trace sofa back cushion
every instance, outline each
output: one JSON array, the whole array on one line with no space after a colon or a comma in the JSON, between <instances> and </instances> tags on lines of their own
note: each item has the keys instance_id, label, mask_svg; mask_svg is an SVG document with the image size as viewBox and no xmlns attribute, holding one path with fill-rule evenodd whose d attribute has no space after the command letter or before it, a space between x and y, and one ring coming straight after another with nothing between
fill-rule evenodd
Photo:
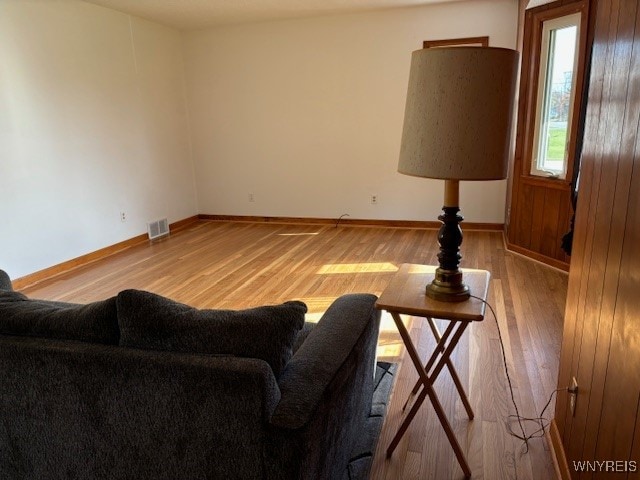
<instances>
[{"instance_id":1,"label":"sofa back cushion","mask_svg":"<svg viewBox=\"0 0 640 480\"><path fill-rule=\"evenodd\" d=\"M84 305L42 300L33 300L18 292L7 290L0 290L0 334L48 338L64 340L73 340L94 343L117 345L119 338L119 331L117 319L116 297Z\"/></svg>"},{"instance_id":2,"label":"sofa back cushion","mask_svg":"<svg viewBox=\"0 0 640 480\"><path fill-rule=\"evenodd\" d=\"M126 290L119 293L117 298L118 320L120 328L120 345L137 348L207 354L232 355L266 360L277 379L292 355L292 350L298 331L302 328L307 307L303 302L293 301L279 305L258 307L245 310L200 310L150 292L135 290Z\"/></svg>"},{"instance_id":3,"label":"sofa back cushion","mask_svg":"<svg viewBox=\"0 0 640 480\"><path fill-rule=\"evenodd\" d=\"M13 289L11 280L8 274L4 271L0 269L0 290L7 290L12 291Z\"/></svg>"}]
</instances>

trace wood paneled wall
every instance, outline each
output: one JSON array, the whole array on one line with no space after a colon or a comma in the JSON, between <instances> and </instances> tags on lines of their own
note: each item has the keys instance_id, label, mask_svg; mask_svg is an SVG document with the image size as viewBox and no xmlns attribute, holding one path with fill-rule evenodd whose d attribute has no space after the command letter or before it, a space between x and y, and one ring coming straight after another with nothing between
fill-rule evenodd
<instances>
[{"instance_id":1,"label":"wood paneled wall","mask_svg":"<svg viewBox=\"0 0 640 480\"><path fill-rule=\"evenodd\" d=\"M509 249L521 253L559 268L567 270L569 263L569 256L561 249L562 237L570 230L571 204L571 191L569 183L557 181L558 184L548 185L548 181L522 176L517 189L513 192L512 214L508 232Z\"/></svg>"},{"instance_id":2,"label":"wood paneled wall","mask_svg":"<svg viewBox=\"0 0 640 480\"><path fill-rule=\"evenodd\" d=\"M567 392L558 395L555 419L563 444L572 478L640 478L640 167L638 130L640 125L640 6L638 0L598 0L591 74L573 254L571 265L558 387L566 387L575 376L579 387L575 415L571 414ZM635 472L600 472L585 474L576 472L573 461L637 461Z\"/></svg>"}]
</instances>

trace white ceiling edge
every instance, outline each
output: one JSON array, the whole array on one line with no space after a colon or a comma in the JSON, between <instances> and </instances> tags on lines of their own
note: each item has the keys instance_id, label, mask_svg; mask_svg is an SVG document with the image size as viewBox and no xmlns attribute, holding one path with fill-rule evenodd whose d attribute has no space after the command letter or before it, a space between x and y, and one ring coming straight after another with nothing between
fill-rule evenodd
<instances>
[{"instance_id":1,"label":"white ceiling edge","mask_svg":"<svg viewBox=\"0 0 640 480\"><path fill-rule=\"evenodd\" d=\"M82 0L82 1L146 19L179 30L195 30L235 24L353 13L400 8L466 1L469 0Z\"/></svg>"}]
</instances>

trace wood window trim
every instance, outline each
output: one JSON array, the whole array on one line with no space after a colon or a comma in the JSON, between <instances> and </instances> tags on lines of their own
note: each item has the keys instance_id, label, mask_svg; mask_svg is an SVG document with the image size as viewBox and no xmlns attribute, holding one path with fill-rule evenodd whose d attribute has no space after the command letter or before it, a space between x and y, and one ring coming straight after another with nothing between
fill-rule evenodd
<instances>
[{"instance_id":1,"label":"wood window trim","mask_svg":"<svg viewBox=\"0 0 640 480\"><path fill-rule=\"evenodd\" d=\"M561 0L556 2L528 10L525 14L525 27L522 68L521 73L519 114L517 120L516 149L515 153L514 174L520 177L522 181L529 182L533 179L549 185L561 186L569 190L572 180L575 160L580 108L585 82L585 64L588 28L588 12L589 4L588 0L579 0L568 3ZM581 13L581 25L578 52L579 58L576 73L577 79L574 96L575 100L572 107L573 121L569 132L567 173L564 179L540 177L532 174L530 169L534 146L535 128L539 74L541 55L540 48L542 37L543 25L545 21L576 13Z\"/></svg>"},{"instance_id":2,"label":"wood window trim","mask_svg":"<svg viewBox=\"0 0 640 480\"><path fill-rule=\"evenodd\" d=\"M481 36L479 37L475 37L457 38L451 39L431 40L427 40L423 41L423 48L431 48L451 46L472 46L489 47L489 36Z\"/></svg>"}]
</instances>

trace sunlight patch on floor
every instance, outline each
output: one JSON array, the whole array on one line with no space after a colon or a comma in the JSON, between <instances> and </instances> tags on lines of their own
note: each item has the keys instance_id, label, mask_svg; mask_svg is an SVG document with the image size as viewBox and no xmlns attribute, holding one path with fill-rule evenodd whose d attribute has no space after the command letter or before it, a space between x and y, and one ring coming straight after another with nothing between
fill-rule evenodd
<instances>
[{"instance_id":1,"label":"sunlight patch on floor","mask_svg":"<svg viewBox=\"0 0 640 480\"><path fill-rule=\"evenodd\" d=\"M303 297L296 299L303 302L307 305L308 311L306 315L306 321L311 322L317 322L325 312L338 297L330 296L317 296L313 297Z\"/></svg>"},{"instance_id":2,"label":"sunlight patch on floor","mask_svg":"<svg viewBox=\"0 0 640 480\"><path fill-rule=\"evenodd\" d=\"M377 349L377 356L378 360L393 362L398 362L402 357L404 350L404 345L394 321L390 313L383 311L381 317L380 331ZM411 330L412 321L412 317L408 316L401 316L402 320L407 329Z\"/></svg>"},{"instance_id":3,"label":"sunlight patch on floor","mask_svg":"<svg viewBox=\"0 0 640 480\"><path fill-rule=\"evenodd\" d=\"M319 232L310 232L308 233L284 233L276 234L279 236L312 236L319 235Z\"/></svg>"},{"instance_id":4,"label":"sunlight patch on floor","mask_svg":"<svg viewBox=\"0 0 640 480\"><path fill-rule=\"evenodd\" d=\"M384 273L395 272L399 269L392 263L385 262L383 263L365 263L343 264L328 264L323 266L318 270L317 274L343 274L366 273Z\"/></svg>"},{"instance_id":5,"label":"sunlight patch on floor","mask_svg":"<svg viewBox=\"0 0 640 480\"><path fill-rule=\"evenodd\" d=\"M413 274L434 273L437 267L437 266L432 265L428 265L412 264L410 268L409 269L409 273Z\"/></svg>"},{"instance_id":6,"label":"sunlight patch on floor","mask_svg":"<svg viewBox=\"0 0 640 480\"><path fill-rule=\"evenodd\" d=\"M305 316L305 321L307 322L314 323L318 323L324 313L325 312L316 312L314 313L307 313Z\"/></svg>"}]
</instances>

